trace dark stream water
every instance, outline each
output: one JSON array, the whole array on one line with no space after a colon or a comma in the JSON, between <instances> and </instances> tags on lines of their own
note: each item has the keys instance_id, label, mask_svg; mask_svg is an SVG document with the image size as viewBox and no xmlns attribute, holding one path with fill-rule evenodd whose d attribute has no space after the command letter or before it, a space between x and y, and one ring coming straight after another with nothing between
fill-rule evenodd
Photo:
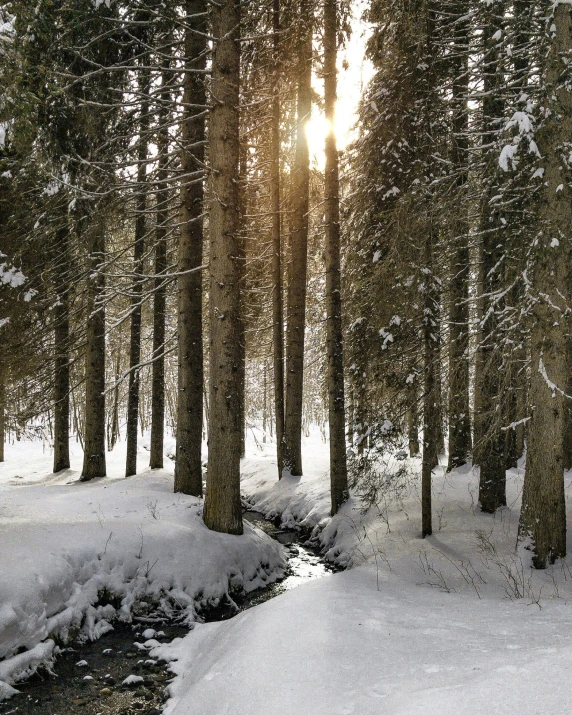
<instances>
[{"instance_id":1,"label":"dark stream water","mask_svg":"<svg viewBox=\"0 0 572 715\"><path fill-rule=\"evenodd\" d=\"M170 623L158 617L129 624L115 624L114 630L95 642L78 643L65 649L57 658L53 675L43 670L16 686L20 693L8 701L0 702L0 714L85 715L155 715L161 712L165 698L165 688L173 676L163 664L150 658L133 644L146 640L142 633L149 627L158 632L154 637L163 642L187 635L189 628ZM248 511L243 516L289 549L288 572L284 580L234 600L235 604L223 604L203 615L208 622L231 618L239 612L260 604L309 580L320 577L333 570L320 557L317 552L299 542L299 532L280 529L257 512ZM122 685L124 679L134 675L138 681L130 685Z\"/></svg>"}]
</instances>

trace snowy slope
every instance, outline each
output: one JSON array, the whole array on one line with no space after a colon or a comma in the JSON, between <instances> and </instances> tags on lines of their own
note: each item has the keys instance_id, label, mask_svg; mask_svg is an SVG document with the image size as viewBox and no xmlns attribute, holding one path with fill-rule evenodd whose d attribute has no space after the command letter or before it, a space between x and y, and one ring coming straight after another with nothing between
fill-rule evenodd
<instances>
[{"instance_id":1,"label":"snowy slope","mask_svg":"<svg viewBox=\"0 0 572 715\"><path fill-rule=\"evenodd\" d=\"M176 676L170 687L166 715L261 715L270 712L304 715L408 713L555 715L572 711L572 693L568 683L572 660L572 557L543 572L531 570L529 552L514 550L523 476L522 468L508 471L509 507L492 516L480 513L477 503L478 471L468 467L448 475L436 468L433 485L434 536L420 539L419 461L410 459L405 477L364 514L356 493L335 518L329 518L327 447L316 432L305 441L305 477L277 480L274 446L251 443L243 466L243 495L255 508L286 523L303 525L332 561L354 567L299 587L225 622L197 626L187 637L158 647L152 654L168 660ZM107 588L120 597L119 615L129 616L137 599L163 597L165 608L182 607L192 619L198 600L224 596L230 582L250 590L281 573L282 555L276 546L248 527L244 537L228 537L208 532L200 521L198 500L172 494L169 471L145 472L133 479L110 478L91 484L78 484L76 471L55 480L48 476L47 456L19 456L19 466L0 466L0 505L0 537L8 546L0 555L0 570L15 577L0 584L0 635L0 644L9 655L20 644L33 650L0 663L0 691L51 653L50 631L62 633L82 618L84 635L96 636L115 612L93 607L99 590ZM120 476L124 453L112 454L110 474ZM22 476L27 468L34 485L15 486L15 470Z\"/></svg>"},{"instance_id":2,"label":"snowy slope","mask_svg":"<svg viewBox=\"0 0 572 715\"><path fill-rule=\"evenodd\" d=\"M570 712L572 705L569 676L572 665L572 609L564 603L551 603L547 609L530 608L524 601L480 600L457 594L445 594L426 587L413 587L385 578L377 591L375 568L369 565L323 578L286 593L227 622L199 626L184 639L153 651L166 659L179 658L171 667L181 676L171 685L172 696L165 715L265 715L269 713L290 713L298 715L397 715L414 714L469 715L492 714L553 715Z\"/></svg>"},{"instance_id":3,"label":"snowy slope","mask_svg":"<svg viewBox=\"0 0 572 715\"><path fill-rule=\"evenodd\" d=\"M47 638L64 638L80 629L83 636L94 639L110 628L112 618L130 619L134 608L145 611L145 603L161 603L166 611L178 611L192 622L199 608L216 603L232 589L251 591L283 574L284 558L281 547L260 531L246 525L243 537L211 533L204 525L200 516L202 504L197 498L172 493L173 479L169 470L145 471L129 479L120 478L125 458L121 450L111 456L108 470L112 477L85 483L78 482L78 472L71 470L55 478L49 472L50 454L42 454L41 445L29 443L7 449L7 462L0 466L0 483L0 574L0 657L9 657L0 664L0 679L12 683L37 663L38 643L47 642L42 656L49 657L54 643ZM9 660L21 648L29 649L29 658L18 656Z\"/></svg>"},{"instance_id":4,"label":"snowy slope","mask_svg":"<svg viewBox=\"0 0 572 715\"><path fill-rule=\"evenodd\" d=\"M261 715L271 712L305 715L444 714L467 715L494 714L555 715L572 711L572 691L568 684L572 658L572 558L540 573L531 569L529 552L514 551L523 475L522 468L508 471L509 507L494 516L482 514L477 506L478 470L468 467L447 475L438 467L433 480L434 536L420 539L419 461L410 459L406 481L364 515L355 494L335 519L329 519L327 448L316 433L305 441L305 477L277 480L273 445L260 445L243 464L243 491L250 504L268 515L304 525L323 546L329 559L356 567L302 586L224 623L200 625L184 639L159 647L154 654L168 660L177 677L170 687L167 715Z\"/></svg>"}]
</instances>

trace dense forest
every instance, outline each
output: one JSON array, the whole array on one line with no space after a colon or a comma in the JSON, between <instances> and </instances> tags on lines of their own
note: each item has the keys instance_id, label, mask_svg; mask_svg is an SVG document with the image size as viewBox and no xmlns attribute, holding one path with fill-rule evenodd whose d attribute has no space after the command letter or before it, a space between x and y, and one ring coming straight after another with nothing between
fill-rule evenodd
<instances>
[{"instance_id":1,"label":"dense forest","mask_svg":"<svg viewBox=\"0 0 572 715\"><path fill-rule=\"evenodd\" d=\"M572 467L572 11L570 0L4 0L0 5L0 686L0 708L38 668L51 676L56 659L68 669L57 694L41 679L29 681L21 713L105 715L161 711L159 684L165 680L168 714L349 713L402 713L565 712L571 698L553 683L566 682L572 661L568 632L572 561L567 556L567 499ZM212 628L202 622L225 619L270 597L334 568L342 572ZM75 652L115 629L113 648ZM499 601L502 597L539 606L534 615ZM97 661L113 651L126 654L121 661ZM283 661L266 648L280 642Z\"/></svg>"},{"instance_id":2,"label":"dense forest","mask_svg":"<svg viewBox=\"0 0 572 715\"><path fill-rule=\"evenodd\" d=\"M84 449L82 481L106 476L106 451L127 440L126 477L135 473L138 435L150 430L150 467L162 468L165 430L176 438L174 490L196 496L203 495L202 441L209 436L204 523L218 532L241 533L240 466L246 433L256 422L277 445L277 474L303 475L302 433L315 423L329 436L332 515L347 498L349 485L371 501L389 477L375 466L380 454L422 454L422 532L432 534L431 475L446 449L449 471L471 461L480 467L479 508L491 514L506 504L506 471L527 453L519 538L529 544L539 569L565 555L564 470L572 467L572 344L570 340L570 265L572 136L571 17L568 3L371 0L362 19L370 29L366 52L374 73L363 93L352 143L340 153L336 148L337 56L350 34L351 3L346 0L163 1L9 0L0 9L0 197L1 263L0 442L31 437L53 443L54 473L69 467L70 434ZM311 161L307 125L314 110L324 114L323 165Z\"/></svg>"}]
</instances>

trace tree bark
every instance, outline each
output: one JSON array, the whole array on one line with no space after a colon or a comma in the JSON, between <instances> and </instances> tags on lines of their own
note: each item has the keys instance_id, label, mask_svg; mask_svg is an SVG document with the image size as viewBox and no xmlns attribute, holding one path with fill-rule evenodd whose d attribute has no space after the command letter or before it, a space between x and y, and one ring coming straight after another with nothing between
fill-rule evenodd
<instances>
[{"instance_id":1,"label":"tree bark","mask_svg":"<svg viewBox=\"0 0 572 715\"><path fill-rule=\"evenodd\" d=\"M157 212L157 217L154 270L156 274L154 291L153 312L153 350L152 383L151 428L150 455L150 469L163 468L163 454L165 411L165 362L164 353L165 347L166 291L165 278L161 277L167 272L167 265L166 223L167 219L166 210L161 207Z\"/></svg>"},{"instance_id":2,"label":"tree bark","mask_svg":"<svg viewBox=\"0 0 572 715\"><path fill-rule=\"evenodd\" d=\"M419 433L419 414L417 396L417 389L415 380L407 386L408 398L409 406L407 410L408 447L410 457L418 456L420 452Z\"/></svg>"},{"instance_id":3,"label":"tree bark","mask_svg":"<svg viewBox=\"0 0 572 715\"><path fill-rule=\"evenodd\" d=\"M6 379L4 366L0 364L0 462L4 462L5 456L5 414L6 392Z\"/></svg>"},{"instance_id":4,"label":"tree bark","mask_svg":"<svg viewBox=\"0 0 572 715\"><path fill-rule=\"evenodd\" d=\"M108 430L108 451L112 451L119 438L119 403L120 399L119 382L121 376L120 371L121 349L121 329L120 327L119 336L119 344L115 351L114 366L114 372L116 384L113 393L113 404L111 422L110 428Z\"/></svg>"},{"instance_id":5,"label":"tree bark","mask_svg":"<svg viewBox=\"0 0 572 715\"><path fill-rule=\"evenodd\" d=\"M207 38L207 0L187 0L186 7L187 16L194 17L192 23L197 32L187 29L185 44L186 66L184 81L184 118L182 128L182 169L184 178L181 188L181 228L179 240L178 269L181 273L178 282L178 377L177 446L174 491L198 496L202 496L202 465L201 456L203 421L203 373L202 274L199 269L202 264L203 248L204 155L206 96L203 71L206 66Z\"/></svg>"},{"instance_id":6,"label":"tree bark","mask_svg":"<svg viewBox=\"0 0 572 715\"><path fill-rule=\"evenodd\" d=\"M443 347L441 343L440 337L438 337L438 356L435 365L435 409L436 411L435 422L437 429L436 457L434 466L438 465L439 461L438 457L445 454L445 430L444 417L446 413L446 406L444 403L443 386L442 369ZM435 286L435 304L434 319L436 322L436 335L441 336L441 317L440 313L441 297L441 283Z\"/></svg>"},{"instance_id":7,"label":"tree bark","mask_svg":"<svg viewBox=\"0 0 572 715\"><path fill-rule=\"evenodd\" d=\"M459 17L455 27L455 41L452 49L453 93L452 99L453 111L453 132L452 163L456 172L454 196L460 205L452 224L454 244L451 271L449 324L449 444L448 471L465 464L471 453L471 430L469 400L469 247L468 243L469 233L468 208L466 201L466 190L468 179L468 145L469 123L468 106L469 80L468 61L469 23L465 8L458 6L457 11Z\"/></svg>"},{"instance_id":8,"label":"tree bark","mask_svg":"<svg viewBox=\"0 0 572 715\"><path fill-rule=\"evenodd\" d=\"M239 220L240 230L238 238L239 294L240 298L239 315L239 328L238 339L240 351L240 358L238 367L240 391L239 404L240 433L241 437L240 454L241 458L245 456L246 438L246 328L244 310L244 292L246 273L246 228L247 200L247 144L241 141L239 149Z\"/></svg>"},{"instance_id":9,"label":"tree bark","mask_svg":"<svg viewBox=\"0 0 572 715\"><path fill-rule=\"evenodd\" d=\"M70 328L69 315L69 296L68 279L66 275L69 258L69 228L66 215L64 219L65 223L57 230L55 241L58 254L55 258L55 289L57 298L54 310L54 349L55 353L54 378L54 454L53 469L54 473L70 468L69 439L70 393L70 374L69 341Z\"/></svg>"},{"instance_id":10,"label":"tree bark","mask_svg":"<svg viewBox=\"0 0 572 715\"><path fill-rule=\"evenodd\" d=\"M344 376L341 286L339 186L338 154L334 130L335 110L337 98L337 47L338 33L337 0L325 0L324 7L324 92L325 114L328 125L325 146L325 239L326 261L326 301L328 370L327 374L330 457L331 514L336 514L348 497L348 487L345 437Z\"/></svg>"},{"instance_id":11,"label":"tree bark","mask_svg":"<svg viewBox=\"0 0 572 715\"><path fill-rule=\"evenodd\" d=\"M103 300L104 287L105 231L104 224L101 218L91 213L92 224L86 228L88 243L88 263L89 271L87 293L86 360L85 367L85 414L84 437L84 456L81 481L85 481L106 476L105 435L105 311Z\"/></svg>"},{"instance_id":12,"label":"tree bark","mask_svg":"<svg viewBox=\"0 0 572 715\"><path fill-rule=\"evenodd\" d=\"M527 396L528 390L528 386L525 373L520 379L520 385L517 394L517 413L519 417L519 421L524 420L528 417L528 401ZM526 422L522 422L515 428L515 450L519 460L523 455L525 450L526 432Z\"/></svg>"},{"instance_id":13,"label":"tree bark","mask_svg":"<svg viewBox=\"0 0 572 715\"><path fill-rule=\"evenodd\" d=\"M534 554L533 563L536 568L544 568L566 554L566 525L563 452L564 414L564 391L568 383L566 365L565 310L570 291L568 280L572 243L572 191L570 187L571 171L562 159L572 140L572 97L568 57L572 48L572 15L568 4L555 4L549 52L546 59L545 80L547 110L543 125L537 133L539 150L543 159L544 177L539 215L539 227L533 258L531 283L535 298L531 318L531 363L530 400L532 408L529 431L525 478L519 529L519 539L530 540Z\"/></svg>"},{"instance_id":14,"label":"tree bark","mask_svg":"<svg viewBox=\"0 0 572 715\"><path fill-rule=\"evenodd\" d=\"M127 416L127 452L125 477L137 474L137 447L140 377L141 341L143 273L144 269L143 261L145 245L145 235L146 227L145 214L147 202L147 186L146 173L148 148L149 110L149 75L145 69L142 74L140 89L143 99L139 124L139 133L136 210L133 264L134 278L132 289L129 377Z\"/></svg>"},{"instance_id":15,"label":"tree bark","mask_svg":"<svg viewBox=\"0 0 572 715\"><path fill-rule=\"evenodd\" d=\"M167 62L167 70L163 73L159 112L159 123L157 141L158 162L157 175L156 208L155 247L153 317L152 405L150 452L150 469L163 468L165 416L165 352L166 318L166 288L164 274L167 269L167 230L169 193L167 184L168 180L169 142L168 124L170 112L169 72L170 62Z\"/></svg>"},{"instance_id":16,"label":"tree bark","mask_svg":"<svg viewBox=\"0 0 572 715\"><path fill-rule=\"evenodd\" d=\"M224 0L211 6L212 32L214 38L209 135L212 195L210 209L210 316L209 445L206 495L203 518L208 528L225 533L241 534L243 530L240 496L240 469L241 429L239 412L240 384L238 368L241 355L239 342L240 318L240 268L238 264L239 200L239 95L240 73L240 0Z\"/></svg>"},{"instance_id":17,"label":"tree bark","mask_svg":"<svg viewBox=\"0 0 572 715\"><path fill-rule=\"evenodd\" d=\"M279 94L280 58L280 0L273 0L274 94L272 100L271 180L272 226L273 330L273 351L274 395L277 453L278 478L281 479L284 463L284 341L283 326L283 291L282 268L281 223L280 166L280 98Z\"/></svg>"},{"instance_id":18,"label":"tree bark","mask_svg":"<svg viewBox=\"0 0 572 715\"><path fill-rule=\"evenodd\" d=\"M526 335L521 335L521 344L511 351L509 367L509 383L506 390L507 400L505 426L517 423L515 428L507 430L505 444L506 468L516 467L524 452L525 419L527 415L527 376L524 367L527 361ZM515 27L515 44L513 48L514 77L511 81L514 99L518 100L527 90L528 81L531 65L531 57L525 48L529 45L534 28L534 20L535 6L526 0L514 0L513 23ZM514 307L522 304L523 298L522 286L518 284L509 292L509 300Z\"/></svg>"},{"instance_id":19,"label":"tree bark","mask_svg":"<svg viewBox=\"0 0 572 715\"><path fill-rule=\"evenodd\" d=\"M564 470L572 469L572 332L569 319L568 324L568 336L566 342L567 370L567 383L565 392L567 396L564 400L564 425L563 452Z\"/></svg>"},{"instance_id":20,"label":"tree bark","mask_svg":"<svg viewBox=\"0 0 572 715\"><path fill-rule=\"evenodd\" d=\"M302 430L305 312L306 299L309 190L309 151L306 127L311 114L312 90L311 86L312 24L308 19L311 14L309 0L301 0L298 51L297 129L295 163L293 175L291 262L289 273L286 354L285 431L284 456L284 468L294 475L300 476L302 472L301 438Z\"/></svg>"},{"instance_id":21,"label":"tree bark","mask_svg":"<svg viewBox=\"0 0 572 715\"><path fill-rule=\"evenodd\" d=\"M475 440L478 462L480 466L479 499L482 511L492 513L506 504L506 470L505 435L502 430L504 409L501 387L501 374L503 359L501 347L495 342L498 338L498 316L503 307L503 301L500 296L504 278L501 259L503 247L499 234L501 230L498 212L490 206L490 199L496 194L498 163L498 156L494 151L492 156L487 158L488 186L485 192L481 212L482 256L482 306L480 343L477 356L475 381L479 386L479 413L475 415ZM484 98L483 103L483 143L484 147L495 146L500 120L503 116L504 108L500 93L501 74L499 52L494 35L497 29L499 8L493 6L489 13L483 32L485 55L483 71Z\"/></svg>"},{"instance_id":22,"label":"tree bark","mask_svg":"<svg viewBox=\"0 0 572 715\"><path fill-rule=\"evenodd\" d=\"M438 318L437 314L438 308L434 272L433 243L433 226L427 227L424 251L425 274L424 297L424 323L423 327L424 371L423 431L422 478L422 538L432 534L432 497L431 492L432 472L438 461L439 419L440 415L437 400L437 393L436 366L439 359Z\"/></svg>"},{"instance_id":23,"label":"tree bark","mask_svg":"<svg viewBox=\"0 0 572 715\"><path fill-rule=\"evenodd\" d=\"M503 417L504 443L505 469L516 468L519 457L517 441L517 432L515 428L510 426L517 422L519 418L518 407L518 391L520 388L518 376L518 364L512 355L511 359L505 370L506 376L506 387L504 388L505 396L503 402Z\"/></svg>"}]
</instances>

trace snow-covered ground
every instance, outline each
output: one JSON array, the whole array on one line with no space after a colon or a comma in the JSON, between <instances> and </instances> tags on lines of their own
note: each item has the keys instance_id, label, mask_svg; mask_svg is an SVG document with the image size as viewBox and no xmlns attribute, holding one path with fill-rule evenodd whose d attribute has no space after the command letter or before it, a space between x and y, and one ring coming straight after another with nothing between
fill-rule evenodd
<instances>
[{"instance_id":1,"label":"snow-covered ground","mask_svg":"<svg viewBox=\"0 0 572 715\"><path fill-rule=\"evenodd\" d=\"M51 455L38 443L24 442L6 446L6 460L0 467L0 659L0 697L10 693L15 682L52 656L56 642L80 630L83 637L95 638L111 628L113 618L131 619L133 610L144 612L147 604L160 604L168 612L179 611L191 622L200 608L216 603L234 589L251 591L283 575L284 555L281 546L261 532L245 524L244 536L230 536L210 532L201 521L201 500L172 492L173 482L172 469L146 470L147 455L142 450L138 476L124 479L124 442L108 458L108 478L85 483L78 482L81 454L74 444L72 469L54 477L50 472Z\"/></svg>"},{"instance_id":2,"label":"snow-covered ground","mask_svg":"<svg viewBox=\"0 0 572 715\"><path fill-rule=\"evenodd\" d=\"M277 480L274 445L251 441L243 466L243 495L254 508L289 525L298 524L323 548L327 558L349 568L299 587L222 623L199 624L184 638L155 648L150 655L168 660L176 677L170 686L166 715L260 715L273 712L301 715L433 713L555 715L572 710L568 677L572 664L572 557L541 573L531 569L529 552L514 551L523 475L521 468L508 471L508 507L492 517L477 508L478 472L468 467L447 475L438 467L434 477L434 536L421 540L418 484L419 460L389 461L387 475L405 466L400 479L388 478L386 493L364 514L357 493L334 519L329 518L328 450L316 430L304 443L305 476ZM2 532L1 574L13 573L15 578L0 583L0 604L18 604L17 617L0 616L0 646L9 654L21 643L29 648L46 641L53 618L84 620L84 630L105 628L106 614L90 610L100 587L118 590L126 617L137 599L161 593L168 607L179 603L193 615L197 598L223 596L230 580L249 588L277 575L282 563L278 548L248 527L244 537L226 537L206 531L199 517L197 500L172 494L170 470L142 474L129 480L110 477L95 484L64 483L78 478L71 472L55 480L48 476L49 456L12 454L8 447L6 464L0 467L0 528ZM124 457L120 450L112 456L110 474L120 476ZM33 479L34 486L14 486ZM567 493L572 480L566 475ZM37 651L36 661L47 654Z\"/></svg>"},{"instance_id":3,"label":"snow-covered ground","mask_svg":"<svg viewBox=\"0 0 572 715\"><path fill-rule=\"evenodd\" d=\"M152 655L179 659L170 666L179 676L170 687L173 695L165 712L169 715L261 715L269 713L291 713L297 715L399 715L418 713L428 715L493 715L558 715L569 712L572 705L569 678L572 661L572 609L564 603L551 604L542 611L523 602L471 598L464 594L447 594L422 586L412 587L392 577L384 578L377 590L375 566L368 565L313 581L226 622L198 626L188 637L152 651Z\"/></svg>"},{"instance_id":4,"label":"snow-covered ground","mask_svg":"<svg viewBox=\"0 0 572 715\"><path fill-rule=\"evenodd\" d=\"M420 508L417 490L418 459L405 462L410 476L389 485L388 494L365 514L361 513L355 495L334 520L329 518L327 447L316 432L305 443L305 476L277 481L273 445L260 445L243 463L243 493L253 507L271 516L283 515L284 524L301 523L326 550L329 559L355 567L304 585L226 622L198 626L188 637L157 648L152 654L166 659L177 676L171 687L166 715L261 715L272 711L303 715L350 714L359 715L421 713L558 715L572 710L568 674L572 665L572 558L542 573L531 570L529 552L514 553L523 473L516 469L508 472L509 507L495 516L483 515L477 507L478 473L469 467L445 476L443 469L437 469L434 479L434 536L420 539ZM400 466L390 461L388 472ZM565 481L570 491L570 473Z\"/></svg>"}]
</instances>

